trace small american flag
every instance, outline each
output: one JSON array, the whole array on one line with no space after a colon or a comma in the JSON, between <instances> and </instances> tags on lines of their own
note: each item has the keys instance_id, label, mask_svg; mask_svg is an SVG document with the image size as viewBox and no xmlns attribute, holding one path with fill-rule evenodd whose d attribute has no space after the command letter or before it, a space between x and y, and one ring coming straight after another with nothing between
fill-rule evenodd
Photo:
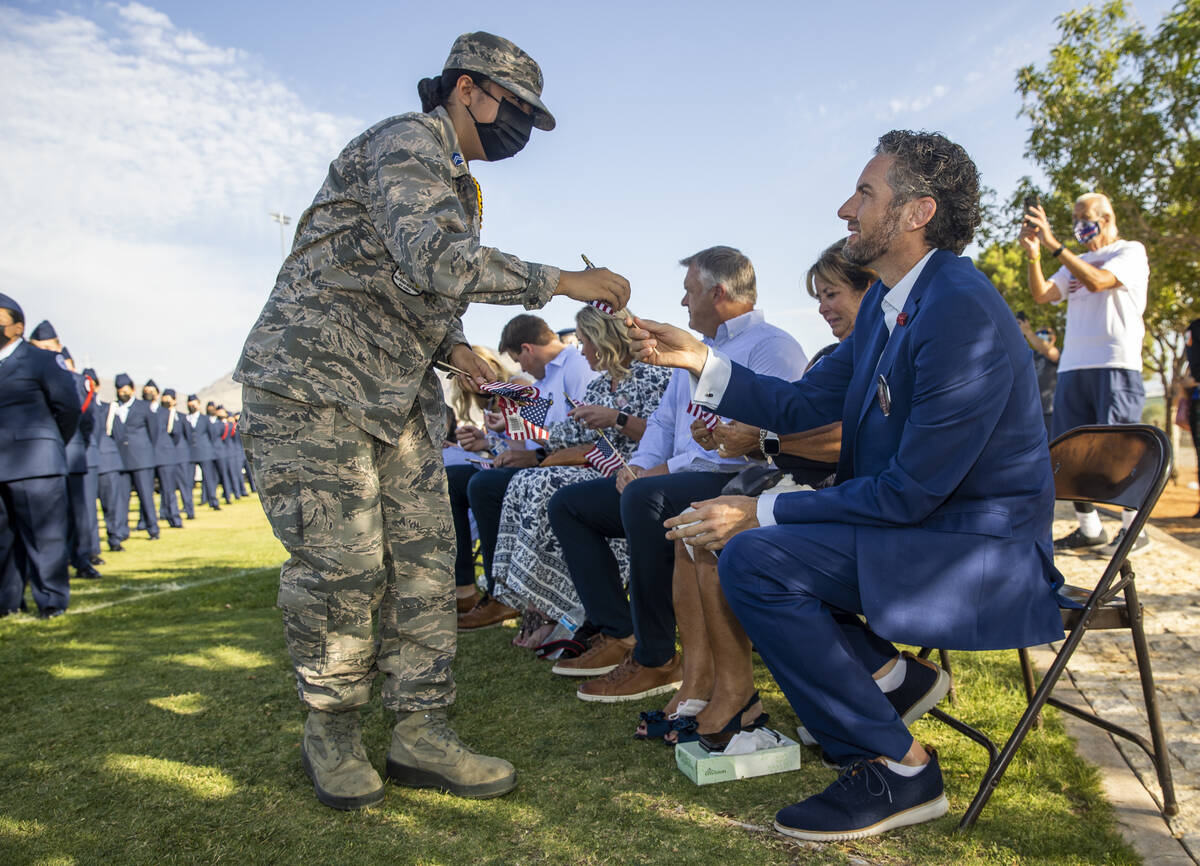
<instances>
[{"instance_id":1,"label":"small american flag","mask_svg":"<svg viewBox=\"0 0 1200 866\"><path fill-rule=\"evenodd\" d=\"M610 477L625 464L619 454L614 451L613 447L607 440L602 438L596 441L593 448L584 456L587 462L605 477Z\"/></svg>"},{"instance_id":2,"label":"small american flag","mask_svg":"<svg viewBox=\"0 0 1200 866\"><path fill-rule=\"evenodd\" d=\"M509 436L514 440L535 439L547 439L550 433L545 428L547 415L553 403L552 398L536 397L522 404L509 404L505 408ZM516 411L509 411L510 407Z\"/></svg>"},{"instance_id":3,"label":"small american flag","mask_svg":"<svg viewBox=\"0 0 1200 866\"><path fill-rule=\"evenodd\" d=\"M541 393L535 386L512 382L490 382L479 386L482 390L498 397L520 403L539 398Z\"/></svg>"},{"instance_id":4,"label":"small american flag","mask_svg":"<svg viewBox=\"0 0 1200 866\"><path fill-rule=\"evenodd\" d=\"M716 427L719 421L719 417L712 412L689 401L687 408L687 412L691 415L703 421L706 428L711 431Z\"/></svg>"},{"instance_id":5,"label":"small american flag","mask_svg":"<svg viewBox=\"0 0 1200 866\"><path fill-rule=\"evenodd\" d=\"M616 312L612 306L605 302L597 300L592 300L589 304L603 314L615 318Z\"/></svg>"}]
</instances>

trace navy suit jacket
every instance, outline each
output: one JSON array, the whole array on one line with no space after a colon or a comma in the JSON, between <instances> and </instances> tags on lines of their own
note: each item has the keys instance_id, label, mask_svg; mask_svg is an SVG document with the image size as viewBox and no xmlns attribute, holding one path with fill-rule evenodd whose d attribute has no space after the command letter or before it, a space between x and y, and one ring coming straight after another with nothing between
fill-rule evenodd
<instances>
[{"instance_id":1,"label":"navy suit jacket","mask_svg":"<svg viewBox=\"0 0 1200 866\"><path fill-rule=\"evenodd\" d=\"M156 414L150 411L148 403L139 399L135 399L130 402L125 422L121 421L119 415L114 419L113 436L117 444L125 471L152 469L156 467L155 446L159 437L159 427Z\"/></svg>"},{"instance_id":2,"label":"navy suit jacket","mask_svg":"<svg viewBox=\"0 0 1200 866\"><path fill-rule=\"evenodd\" d=\"M192 436L190 442L190 458L192 462L203 462L215 459L214 440L219 437L219 431L215 424L210 423L209 416L202 414L198 417L196 425L192 430Z\"/></svg>"},{"instance_id":3,"label":"navy suit jacket","mask_svg":"<svg viewBox=\"0 0 1200 866\"><path fill-rule=\"evenodd\" d=\"M157 410L151 413L154 420L158 427L158 437L155 444L155 466L162 466L173 465L177 462L176 451L177 444L182 437L181 424L186 423L181 415L177 414L171 431L168 435L167 429L170 410L160 404Z\"/></svg>"},{"instance_id":4,"label":"navy suit jacket","mask_svg":"<svg viewBox=\"0 0 1200 866\"><path fill-rule=\"evenodd\" d=\"M118 433L119 419L114 418L113 436L107 433L107 422L110 404L96 399L89 408L89 413L93 414L95 422L92 434L92 444L89 448L89 459L92 452L96 453L95 466L99 474L122 471L124 467L120 452L114 438Z\"/></svg>"},{"instance_id":5,"label":"navy suit jacket","mask_svg":"<svg viewBox=\"0 0 1200 866\"><path fill-rule=\"evenodd\" d=\"M68 474L65 444L78 429L81 410L75 384L69 371L60 366L54 353L35 348L23 340L8 358L0 363L0 482Z\"/></svg>"},{"instance_id":6,"label":"navy suit jacket","mask_svg":"<svg viewBox=\"0 0 1200 866\"><path fill-rule=\"evenodd\" d=\"M861 600L869 625L882 637L910 644L972 650L1024 647L1063 637L1056 591L1063 581L1052 560L1053 481L1032 354L1012 314L987 278L968 260L941 249L930 258L915 284L890 339L880 306L885 289L879 281L864 296L852 334L797 383L757 375L737 364L717 412L783 434L843 421L837 486L824 490L783 494L775 501L774 516L779 524L836 522L855 525ZM890 411L885 415L879 396L881 375L890 393Z\"/></svg>"}]
</instances>

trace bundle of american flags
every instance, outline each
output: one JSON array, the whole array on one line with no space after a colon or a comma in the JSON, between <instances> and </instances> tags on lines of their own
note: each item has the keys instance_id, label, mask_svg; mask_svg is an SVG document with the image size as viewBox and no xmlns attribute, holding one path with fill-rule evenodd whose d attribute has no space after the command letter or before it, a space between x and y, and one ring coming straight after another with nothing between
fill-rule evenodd
<instances>
[{"instance_id":1,"label":"bundle of american flags","mask_svg":"<svg viewBox=\"0 0 1200 866\"><path fill-rule=\"evenodd\" d=\"M495 395L498 399L498 407L505 417L509 436L513 440L536 439L546 439L550 435L545 428L546 418L553 401L551 397L543 397L535 386L516 383L500 382L491 382L480 386L483 391Z\"/></svg>"},{"instance_id":2,"label":"bundle of american flags","mask_svg":"<svg viewBox=\"0 0 1200 866\"><path fill-rule=\"evenodd\" d=\"M616 313L615 309L609 304L605 302L597 300L594 300L588 303L603 314L611 317L615 317Z\"/></svg>"},{"instance_id":3,"label":"bundle of american flags","mask_svg":"<svg viewBox=\"0 0 1200 866\"><path fill-rule=\"evenodd\" d=\"M596 469L605 477L610 477L626 463L605 437L597 440L591 450L585 454L585 458L589 465Z\"/></svg>"},{"instance_id":4,"label":"bundle of american flags","mask_svg":"<svg viewBox=\"0 0 1200 866\"><path fill-rule=\"evenodd\" d=\"M720 420L718 416L712 412L689 401L687 408L687 412L691 415L703 421L705 428L711 431L716 427Z\"/></svg>"}]
</instances>

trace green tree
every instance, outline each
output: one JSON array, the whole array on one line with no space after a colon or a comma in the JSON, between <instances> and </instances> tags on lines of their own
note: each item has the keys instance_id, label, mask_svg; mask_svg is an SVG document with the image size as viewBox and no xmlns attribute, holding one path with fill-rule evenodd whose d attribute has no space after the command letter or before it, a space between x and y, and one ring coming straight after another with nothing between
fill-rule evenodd
<instances>
[{"instance_id":1,"label":"green tree","mask_svg":"<svg viewBox=\"0 0 1200 866\"><path fill-rule=\"evenodd\" d=\"M1017 89L1024 101L1021 113L1031 121L1026 153L1046 175L1052 192L1043 196L1051 220L1065 229L1074 197L1088 191L1104 192L1112 199L1122 237L1145 243L1152 268L1145 318L1147 335L1143 356L1146 372L1157 374L1169 399L1184 363L1182 331L1200 312L1200 69L1200 0L1180 0L1152 34L1128 15L1124 3L1116 0L1066 13L1057 20L1059 38L1044 66L1029 65L1017 71ZM998 253L989 247L984 254L1003 274L1012 269L1012 251ZM1173 413L1166 412L1169 433ZM1070 238L1069 229L1058 234Z\"/></svg>"}]
</instances>

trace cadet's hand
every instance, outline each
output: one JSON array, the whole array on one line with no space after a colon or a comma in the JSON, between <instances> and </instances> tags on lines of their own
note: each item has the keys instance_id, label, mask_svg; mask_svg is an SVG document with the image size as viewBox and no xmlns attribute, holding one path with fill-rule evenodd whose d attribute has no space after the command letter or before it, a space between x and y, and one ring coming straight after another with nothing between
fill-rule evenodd
<instances>
[{"instance_id":1,"label":"cadet's hand","mask_svg":"<svg viewBox=\"0 0 1200 866\"><path fill-rule=\"evenodd\" d=\"M1037 260L1040 256L1040 242L1038 238L1038 231L1036 227L1027 222L1022 227L1019 237L1019 242L1026 252L1027 256L1030 260Z\"/></svg>"},{"instance_id":2,"label":"cadet's hand","mask_svg":"<svg viewBox=\"0 0 1200 866\"><path fill-rule=\"evenodd\" d=\"M656 365L682 368L698 376L708 356L708 347L682 329L666 324L629 316L626 322L635 356L638 360Z\"/></svg>"},{"instance_id":3,"label":"cadet's hand","mask_svg":"<svg viewBox=\"0 0 1200 866\"><path fill-rule=\"evenodd\" d=\"M468 451L488 451L489 443L485 432L479 428L472 425L461 425L454 431L459 446Z\"/></svg>"},{"instance_id":4,"label":"cadet's hand","mask_svg":"<svg viewBox=\"0 0 1200 866\"><path fill-rule=\"evenodd\" d=\"M605 268L592 268L581 271L561 271L560 281L553 294L566 296L585 303L597 300L607 303L615 310L623 310L627 305L630 294L630 285L624 277Z\"/></svg>"},{"instance_id":5,"label":"cadet's hand","mask_svg":"<svg viewBox=\"0 0 1200 866\"><path fill-rule=\"evenodd\" d=\"M489 411L485 410L484 415L485 428L497 433L502 432L506 429L506 422L503 413Z\"/></svg>"},{"instance_id":6,"label":"cadet's hand","mask_svg":"<svg viewBox=\"0 0 1200 866\"><path fill-rule=\"evenodd\" d=\"M495 467L500 468L504 467L511 468L526 468L537 466L537 454L535 450L516 448L511 448L495 457L493 462Z\"/></svg>"},{"instance_id":7,"label":"cadet's hand","mask_svg":"<svg viewBox=\"0 0 1200 866\"><path fill-rule=\"evenodd\" d=\"M663 522L668 531L666 536L669 540L681 539L690 541L694 546L712 550L719 550L738 532L758 526L757 513L757 502L755 498L743 496L721 496L714 499L692 503L692 510Z\"/></svg>"},{"instance_id":8,"label":"cadet's hand","mask_svg":"<svg viewBox=\"0 0 1200 866\"><path fill-rule=\"evenodd\" d=\"M750 455L762 456L759 451L759 428L739 422L732 421L727 423L719 422L713 432L713 437L717 444L718 453L723 457L738 457Z\"/></svg>"},{"instance_id":9,"label":"cadet's hand","mask_svg":"<svg viewBox=\"0 0 1200 866\"><path fill-rule=\"evenodd\" d=\"M612 427L616 425L618 410L596 405L579 405L568 412L568 416L573 418L589 429L596 429Z\"/></svg>"},{"instance_id":10,"label":"cadet's hand","mask_svg":"<svg viewBox=\"0 0 1200 866\"><path fill-rule=\"evenodd\" d=\"M482 393L481 386L490 381L494 381L497 375L488 362L474 352L468 345L460 343L453 348L450 354L450 363L470 375L457 374L455 378L462 389L468 392Z\"/></svg>"},{"instance_id":11,"label":"cadet's hand","mask_svg":"<svg viewBox=\"0 0 1200 866\"><path fill-rule=\"evenodd\" d=\"M713 432L707 428L703 420L697 419L691 423L690 430L693 439L706 450L715 450L718 444L713 436Z\"/></svg>"}]
</instances>

